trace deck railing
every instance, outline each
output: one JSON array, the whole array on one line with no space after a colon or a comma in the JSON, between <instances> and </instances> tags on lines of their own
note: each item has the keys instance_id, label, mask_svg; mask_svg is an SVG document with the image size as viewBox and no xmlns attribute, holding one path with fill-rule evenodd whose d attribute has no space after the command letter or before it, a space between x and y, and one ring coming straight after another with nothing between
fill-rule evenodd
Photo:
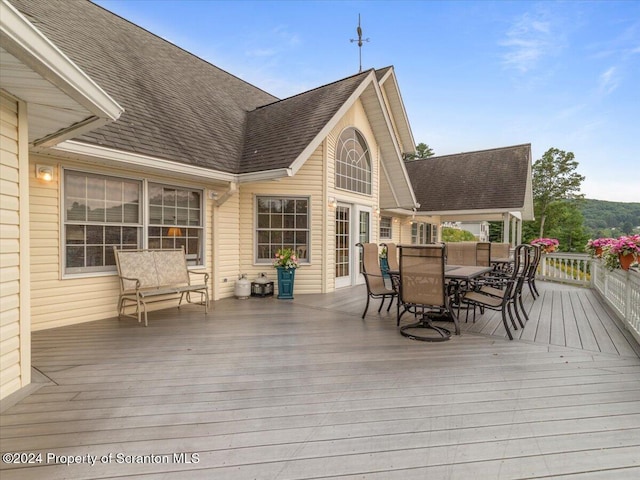
<instances>
[{"instance_id":1,"label":"deck railing","mask_svg":"<svg viewBox=\"0 0 640 480\"><path fill-rule=\"evenodd\" d=\"M574 284L592 288L597 291L604 301L616 314L640 345L640 270L632 268L628 271L618 269L611 271L604 268L602 261L598 259L594 259L585 254L561 253L543 254L538 271L537 278L543 280Z\"/></svg>"},{"instance_id":2,"label":"deck railing","mask_svg":"<svg viewBox=\"0 0 640 480\"><path fill-rule=\"evenodd\" d=\"M590 286L591 282L590 265L591 259L587 254L567 253L553 253L551 254L543 254L539 266L537 277L542 280L554 281L584 286Z\"/></svg>"},{"instance_id":3,"label":"deck railing","mask_svg":"<svg viewBox=\"0 0 640 480\"><path fill-rule=\"evenodd\" d=\"M599 293L604 300L617 315L634 337L640 344L640 271L633 268L627 271L620 269L612 271L606 269L600 260L593 260L591 268L592 272L592 282L591 286Z\"/></svg>"}]
</instances>

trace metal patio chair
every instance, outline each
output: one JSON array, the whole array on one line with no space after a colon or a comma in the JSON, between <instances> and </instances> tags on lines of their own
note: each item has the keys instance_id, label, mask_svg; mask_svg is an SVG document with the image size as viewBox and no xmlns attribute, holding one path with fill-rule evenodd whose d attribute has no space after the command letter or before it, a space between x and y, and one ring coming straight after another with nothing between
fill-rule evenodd
<instances>
[{"instance_id":1,"label":"metal patio chair","mask_svg":"<svg viewBox=\"0 0 640 480\"><path fill-rule=\"evenodd\" d=\"M368 310L369 304L371 298L378 299L382 299L377 313L381 311L385 301L388 297L390 299L387 311L389 311L393 303L393 299L397 297L397 292L387 287L384 280L380 266L378 248L377 244L371 243L358 243L357 246L361 247L363 252L362 261L362 272L364 276L367 289L367 302L362 317L364 319Z\"/></svg>"}]
</instances>

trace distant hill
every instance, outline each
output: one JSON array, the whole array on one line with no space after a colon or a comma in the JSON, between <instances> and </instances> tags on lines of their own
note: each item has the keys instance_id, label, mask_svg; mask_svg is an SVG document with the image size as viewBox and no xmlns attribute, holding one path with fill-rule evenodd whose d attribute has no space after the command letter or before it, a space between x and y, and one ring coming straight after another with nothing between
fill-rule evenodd
<instances>
[{"instance_id":1,"label":"distant hill","mask_svg":"<svg viewBox=\"0 0 640 480\"><path fill-rule=\"evenodd\" d=\"M630 233L632 229L640 227L640 203L613 202L590 199L585 199L579 207L584 217L585 225L594 232L599 232L606 229L614 228L619 231Z\"/></svg>"}]
</instances>

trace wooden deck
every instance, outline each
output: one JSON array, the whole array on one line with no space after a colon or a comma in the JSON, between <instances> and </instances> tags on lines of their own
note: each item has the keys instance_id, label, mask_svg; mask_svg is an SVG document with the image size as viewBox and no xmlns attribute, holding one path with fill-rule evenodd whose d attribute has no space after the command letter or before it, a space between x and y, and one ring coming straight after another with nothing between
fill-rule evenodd
<instances>
[{"instance_id":1,"label":"wooden deck","mask_svg":"<svg viewBox=\"0 0 640 480\"><path fill-rule=\"evenodd\" d=\"M364 321L359 319L364 305L364 288L358 287L326 295L299 295L291 302L271 298L217 301L206 319L198 306L151 313L147 329L130 320L110 319L33 334L33 363L46 377L41 388L1 414L1 451L42 453L42 460L31 465L1 465L1 479L193 478L204 479L478 479L550 478L640 479L640 359L635 345L590 290L543 284L543 297L535 302L526 297L531 319L515 341L507 341L494 314L464 325L463 335L438 345L404 339L395 328L395 315L378 315L375 306ZM77 456L86 463L63 465L64 456ZM96 465L86 464L89 455L96 457Z\"/></svg>"}]
</instances>

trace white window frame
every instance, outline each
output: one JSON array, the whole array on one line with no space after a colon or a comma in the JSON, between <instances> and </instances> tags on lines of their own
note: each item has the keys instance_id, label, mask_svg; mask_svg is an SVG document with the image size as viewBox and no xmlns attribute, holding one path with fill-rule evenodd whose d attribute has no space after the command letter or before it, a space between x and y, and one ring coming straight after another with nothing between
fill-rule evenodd
<instances>
[{"instance_id":1,"label":"white window frame","mask_svg":"<svg viewBox=\"0 0 640 480\"><path fill-rule=\"evenodd\" d=\"M259 239L261 231L285 231L284 226L280 228L270 228L260 227L258 217L259 213L258 208L258 203L261 199L280 200L306 200L307 204L307 213L306 211L307 223L306 228L295 228L293 232L305 232L307 240L306 245L306 258L299 258L300 264L311 264L311 210L311 197L302 195L293 195L255 194L253 203L254 207L254 237L253 241L254 251L254 265L260 265L271 264L273 261L273 256L269 258L259 258ZM270 248L277 244L269 242ZM284 239L278 248L285 244Z\"/></svg>"},{"instance_id":2,"label":"white window frame","mask_svg":"<svg viewBox=\"0 0 640 480\"><path fill-rule=\"evenodd\" d=\"M379 238L382 239L388 240L393 238L393 231L392 227L393 223L393 218L386 216L381 216L379 223ZM383 221L384 223L388 222L388 225L383 225Z\"/></svg>"},{"instance_id":3,"label":"white window frame","mask_svg":"<svg viewBox=\"0 0 640 480\"><path fill-rule=\"evenodd\" d=\"M368 196L372 196L373 170L373 164L371 156L371 152L365 137L359 130L354 127L347 127L339 135L336 142L334 164L334 178L335 188ZM349 132L353 134L353 138L348 139L350 142L357 143L363 151L360 157L354 148L347 148L343 139L344 135ZM358 178L357 172L361 173L364 178ZM364 191L358 187L363 185ZM363 166L357 164L363 162Z\"/></svg>"},{"instance_id":4,"label":"white window frame","mask_svg":"<svg viewBox=\"0 0 640 480\"><path fill-rule=\"evenodd\" d=\"M115 174L111 172L68 167L61 167L62 176L60 184L59 218L60 254L60 270L62 279L73 278L112 276L117 274L116 266L99 270L90 270L86 267L72 267L72 271L67 268L66 241L66 225L75 224L89 225L89 222L67 222L66 217L66 206L65 183L67 173L100 177L107 177L116 180L139 182L140 186L139 195L139 222L134 225L138 230L138 237L137 248L148 248L149 228L149 196L148 189L149 183L166 186L170 188L183 189L199 192L201 205L200 210L200 227L191 227L202 229L199 261L188 268L203 268L205 264L205 254L207 247L206 200L204 188L177 183L169 183L153 180L148 178ZM115 223L111 226L122 226L124 223Z\"/></svg>"}]
</instances>

